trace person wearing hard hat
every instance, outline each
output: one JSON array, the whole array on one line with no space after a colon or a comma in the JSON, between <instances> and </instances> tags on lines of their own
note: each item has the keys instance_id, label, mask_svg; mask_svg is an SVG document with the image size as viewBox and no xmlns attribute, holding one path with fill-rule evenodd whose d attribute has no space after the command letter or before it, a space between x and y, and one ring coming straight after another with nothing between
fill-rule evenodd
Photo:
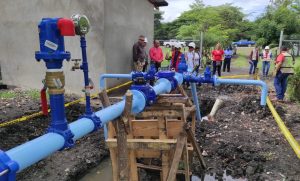
<instances>
[{"instance_id":1,"label":"person wearing hard hat","mask_svg":"<svg viewBox=\"0 0 300 181\"><path fill-rule=\"evenodd\" d=\"M274 85L276 92L276 100L281 102L284 98L287 87L288 81L288 76L294 74L294 67L295 61L294 57L290 54L288 52L288 48L286 47L282 47L281 52L277 57L275 61L275 70L273 73L274 77L275 75L274 81Z\"/></svg>"},{"instance_id":2,"label":"person wearing hard hat","mask_svg":"<svg viewBox=\"0 0 300 181\"><path fill-rule=\"evenodd\" d=\"M195 62L195 52L194 50L196 46L194 42L192 42L188 44L188 50L189 51L185 52L185 59L187 63L188 67L188 71L191 72L194 70Z\"/></svg>"},{"instance_id":3,"label":"person wearing hard hat","mask_svg":"<svg viewBox=\"0 0 300 181\"><path fill-rule=\"evenodd\" d=\"M178 42L176 45L175 43L175 48L173 52L172 53L171 63L170 67L171 69L175 69L175 71L178 71L178 65L180 61L181 57L181 46Z\"/></svg>"},{"instance_id":4,"label":"person wearing hard hat","mask_svg":"<svg viewBox=\"0 0 300 181\"><path fill-rule=\"evenodd\" d=\"M270 52L270 50L269 46L266 46L262 54L262 67L263 67L262 69L263 77L267 77L268 75L268 74L270 67L270 63L272 59L272 52Z\"/></svg>"},{"instance_id":5,"label":"person wearing hard hat","mask_svg":"<svg viewBox=\"0 0 300 181\"><path fill-rule=\"evenodd\" d=\"M215 75L217 70L218 73L219 78L221 75L222 59L223 61L224 52L222 48L220 43L217 43L217 44L211 54L212 54L213 62L213 75Z\"/></svg>"},{"instance_id":6,"label":"person wearing hard hat","mask_svg":"<svg viewBox=\"0 0 300 181\"><path fill-rule=\"evenodd\" d=\"M153 43L154 46L149 50L149 53L151 64L154 64L156 69L157 72L158 70L161 66L161 62L163 61L164 57L162 49L160 47L160 42L157 40L156 39Z\"/></svg>"}]
</instances>

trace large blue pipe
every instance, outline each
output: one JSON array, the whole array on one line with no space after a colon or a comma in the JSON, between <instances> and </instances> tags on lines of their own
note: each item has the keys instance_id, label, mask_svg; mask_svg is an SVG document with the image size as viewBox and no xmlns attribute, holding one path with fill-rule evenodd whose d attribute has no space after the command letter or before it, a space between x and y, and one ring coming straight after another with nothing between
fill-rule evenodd
<instances>
[{"instance_id":1,"label":"large blue pipe","mask_svg":"<svg viewBox=\"0 0 300 181\"><path fill-rule=\"evenodd\" d=\"M196 116L198 121L201 121L201 115L199 102L197 93L196 84L197 83L191 83L191 89L192 93L193 101L196 107Z\"/></svg>"},{"instance_id":2,"label":"large blue pipe","mask_svg":"<svg viewBox=\"0 0 300 181\"><path fill-rule=\"evenodd\" d=\"M105 79L108 78L115 78L119 79L117 78L128 79L132 79L132 74L102 74L100 77L100 90L102 90L106 88L105 85Z\"/></svg>"},{"instance_id":3,"label":"large blue pipe","mask_svg":"<svg viewBox=\"0 0 300 181\"><path fill-rule=\"evenodd\" d=\"M266 83L260 80L255 80L237 79L220 79L215 77L214 80L215 85L225 84L238 85L256 85L261 87L261 100L260 104L265 107L267 98L268 91L268 87Z\"/></svg>"},{"instance_id":4,"label":"large blue pipe","mask_svg":"<svg viewBox=\"0 0 300 181\"><path fill-rule=\"evenodd\" d=\"M19 172L28 167L52 154L57 151L63 148L65 142L64 137L58 134L54 133L48 133L28 142L16 147L9 150L6 153L12 160L18 163L19 167L18 173ZM69 124L70 129L74 135L73 140L75 141L86 135L94 130L94 125L93 121L87 118L82 118L78 120ZM120 102L96 112L96 116L100 118L103 124L107 123L113 120L121 115L124 110L125 106L125 102L124 100ZM145 108L146 104L145 96L140 92L136 90L132 90L133 96L132 112L135 113L141 112ZM163 79L158 81L153 88L157 94L161 94L169 92L171 86L169 81L167 79ZM178 74L176 78L179 83L181 78Z\"/></svg>"}]
</instances>

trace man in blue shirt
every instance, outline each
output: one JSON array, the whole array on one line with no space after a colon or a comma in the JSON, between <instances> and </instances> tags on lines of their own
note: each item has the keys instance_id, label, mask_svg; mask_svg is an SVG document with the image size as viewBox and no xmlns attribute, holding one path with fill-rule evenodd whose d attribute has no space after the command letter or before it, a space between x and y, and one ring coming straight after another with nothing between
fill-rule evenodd
<instances>
[{"instance_id":1,"label":"man in blue shirt","mask_svg":"<svg viewBox=\"0 0 300 181\"><path fill-rule=\"evenodd\" d=\"M228 47L227 48L224 52L225 57L223 67L223 71L224 73L226 68L227 68L227 72L230 72L230 69L231 59L233 55L233 51Z\"/></svg>"}]
</instances>

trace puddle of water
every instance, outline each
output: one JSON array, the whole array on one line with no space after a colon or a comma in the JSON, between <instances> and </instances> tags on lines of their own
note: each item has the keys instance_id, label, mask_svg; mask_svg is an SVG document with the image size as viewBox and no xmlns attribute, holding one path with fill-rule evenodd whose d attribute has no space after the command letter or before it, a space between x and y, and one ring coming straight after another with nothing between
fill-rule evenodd
<instances>
[{"instance_id":1,"label":"puddle of water","mask_svg":"<svg viewBox=\"0 0 300 181\"><path fill-rule=\"evenodd\" d=\"M95 168L91 170L82 178L78 181L98 181L100 180L111 181L113 180L112 175L112 170L111 161L109 157L101 161L100 165Z\"/></svg>"},{"instance_id":2,"label":"puddle of water","mask_svg":"<svg viewBox=\"0 0 300 181\"><path fill-rule=\"evenodd\" d=\"M100 164L100 165L95 168L91 170L82 178L78 181L100 181L98 180L112 181L112 169L111 162L110 158L105 158ZM206 174L203 179L193 175L191 179L193 181L217 181L216 176L216 174ZM232 178L232 176L226 174L226 171L224 171L222 179L224 181L247 181L247 179L236 179Z\"/></svg>"}]
</instances>

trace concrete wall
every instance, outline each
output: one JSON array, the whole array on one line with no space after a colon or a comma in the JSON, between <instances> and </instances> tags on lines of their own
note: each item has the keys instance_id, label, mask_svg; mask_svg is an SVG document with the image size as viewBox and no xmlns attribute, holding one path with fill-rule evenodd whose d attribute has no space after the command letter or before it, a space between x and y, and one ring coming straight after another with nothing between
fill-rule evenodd
<instances>
[{"instance_id":1,"label":"concrete wall","mask_svg":"<svg viewBox=\"0 0 300 181\"><path fill-rule=\"evenodd\" d=\"M104 46L106 57L106 69L107 73L129 73L132 68L132 47L134 43L138 40L138 35L144 35L148 38L149 44L148 42L147 50L152 45L153 37L154 28L153 23L154 19L153 10L153 5L146 0L106 0L104 12L105 12L105 36L104 38L105 42ZM110 86L117 82L110 80L107 85Z\"/></svg>"},{"instance_id":2,"label":"concrete wall","mask_svg":"<svg viewBox=\"0 0 300 181\"><path fill-rule=\"evenodd\" d=\"M15 85L24 88L34 88L39 89L43 86L41 82L45 74L45 66L43 62L36 62L33 53L39 49L38 31L37 26L40 20L44 17L70 17L72 14L79 13L87 15L90 20L92 26L91 31L87 36L87 48L90 72L90 75L98 87L99 73L126 73L130 71L131 57L131 49L139 34L144 34L152 39L153 29L153 7L147 0L57 0L53 1L45 0L1 0L0 3L0 63L2 72L3 82L10 85ZM64 62L64 67L66 78L66 88L67 92L80 93L83 86L83 72L78 70L74 72L70 71L73 62ZM81 54L79 42L79 37L65 37L66 50L71 52L73 58L81 58Z\"/></svg>"}]
</instances>

